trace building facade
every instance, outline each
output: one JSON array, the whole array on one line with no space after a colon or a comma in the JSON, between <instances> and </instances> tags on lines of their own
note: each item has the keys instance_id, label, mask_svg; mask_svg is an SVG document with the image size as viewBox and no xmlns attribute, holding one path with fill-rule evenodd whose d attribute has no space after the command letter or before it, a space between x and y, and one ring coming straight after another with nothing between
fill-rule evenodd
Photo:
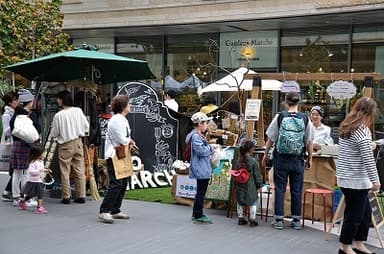
<instances>
[{"instance_id":1,"label":"building facade","mask_svg":"<svg viewBox=\"0 0 384 254\"><path fill-rule=\"evenodd\" d=\"M245 65L258 72L372 72L384 73L384 23L381 19L384 13L384 1L376 0L318 0L314 1L306 0L299 1L289 0L178 0L64 0L62 8L64 15L64 30L71 35L74 45L79 45L83 42L94 44L101 50L126 56L147 60L151 69L158 79L165 81L165 88L177 87L184 83L194 88L201 82L210 82L223 75L221 67L231 71ZM349 109L350 101L336 101L327 96L325 89L333 81L325 82L310 80L300 82L306 104L305 111L315 104L324 105L327 115L327 122L332 126L337 126ZM384 108L380 102L384 100L384 88L380 81L375 86L375 96L380 108ZM377 130L384 131L384 114L378 112L377 123ZM354 80L351 74L351 79L360 93L363 83ZM265 105L266 112L272 111L271 99ZM265 92L265 98L273 98L272 92Z\"/></svg>"}]
</instances>

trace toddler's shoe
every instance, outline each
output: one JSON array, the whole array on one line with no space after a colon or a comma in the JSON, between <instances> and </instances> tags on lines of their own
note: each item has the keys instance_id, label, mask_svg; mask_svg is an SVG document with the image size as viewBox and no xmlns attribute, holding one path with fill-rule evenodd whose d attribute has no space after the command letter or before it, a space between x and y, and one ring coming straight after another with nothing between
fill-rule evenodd
<instances>
[{"instance_id":1,"label":"toddler's shoe","mask_svg":"<svg viewBox=\"0 0 384 254\"><path fill-rule=\"evenodd\" d=\"M42 207L38 207L35 209L35 213L38 214L47 214L48 212L46 208Z\"/></svg>"},{"instance_id":2,"label":"toddler's shoe","mask_svg":"<svg viewBox=\"0 0 384 254\"><path fill-rule=\"evenodd\" d=\"M20 200L18 204L19 208L22 210L26 210L27 208L26 202L21 200Z\"/></svg>"}]
</instances>

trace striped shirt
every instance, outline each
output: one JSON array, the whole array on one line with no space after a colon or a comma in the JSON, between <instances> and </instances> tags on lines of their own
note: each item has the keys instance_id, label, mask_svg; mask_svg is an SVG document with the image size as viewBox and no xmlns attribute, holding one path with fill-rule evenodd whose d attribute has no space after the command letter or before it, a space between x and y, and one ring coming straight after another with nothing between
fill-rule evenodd
<instances>
[{"instance_id":1,"label":"striped shirt","mask_svg":"<svg viewBox=\"0 0 384 254\"><path fill-rule=\"evenodd\" d=\"M339 141L340 148L336 165L336 174L338 186L340 187L356 189L370 189L373 182L379 182L379 179L372 149L372 137L370 129L368 127L362 126L357 129L349 138L340 138Z\"/></svg>"}]
</instances>

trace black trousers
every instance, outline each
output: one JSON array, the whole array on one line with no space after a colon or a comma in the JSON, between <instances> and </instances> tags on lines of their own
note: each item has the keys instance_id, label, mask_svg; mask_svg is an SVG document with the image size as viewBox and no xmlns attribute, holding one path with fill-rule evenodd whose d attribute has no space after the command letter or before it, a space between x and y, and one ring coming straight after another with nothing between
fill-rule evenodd
<instances>
[{"instance_id":1,"label":"black trousers","mask_svg":"<svg viewBox=\"0 0 384 254\"><path fill-rule=\"evenodd\" d=\"M351 245L353 241L367 241L368 233L371 222L371 215L372 213L368 198L368 189L361 190L357 189L341 188L342 191L345 197L345 210L344 215L343 224L339 240L342 244Z\"/></svg>"},{"instance_id":2,"label":"black trousers","mask_svg":"<svg viewBox=\"0 0 384 254\"><path fill-rule=\"evenodd\" d=\"M197 179L197 190L194 202L193 211L193 217L196 218L201 218L203 215L203 210L205 195L207 190L208 184L210 179Z\"/></svg>"},{"instance_id":3,"label":"black trousers","mask_svg":"<svg viewBox=\"0 0 384 254\"><path fill-rule=\"evenodd\" d=\"M106 162L107 162L107 166L109 178L109 184L107 187L106 193L104 197L104 199L100 207L100 213L107 213L116 214L120 212L120 208L122 203L127 186L128 182L128 178L119 179L119 180L116 179L112 159L107 159Z\"/></svg>"},{"instance_id":4,"label":"black trousers","mask_svg":"<svg viewBox=\"0 0 384 254\"><path fill-rule=\"evenodd\" d=\"M12 192L12 175L9 179L9 180L5 188L5 191Z\"/></svg>"}]
</instances>

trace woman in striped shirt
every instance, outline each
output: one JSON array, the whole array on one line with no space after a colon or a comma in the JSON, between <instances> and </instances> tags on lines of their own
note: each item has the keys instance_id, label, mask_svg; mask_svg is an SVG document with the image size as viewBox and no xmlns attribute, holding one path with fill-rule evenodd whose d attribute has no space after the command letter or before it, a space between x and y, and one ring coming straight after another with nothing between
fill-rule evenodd
<instances>
[{"instance_id":1,"label":"woman in striped shirt","mask_svg":"<svg viewBox=\"0 0 384 254\"><path fill-rule=\"evenodd\" d=\"M351 111L340 125L339 133L340 139L339 141L340 147L336 169L337 182L345 197L345 205L344 220L340 236L341 246L339 250L339 254L360 254L371 253L364 244L367 239L369 229L371 221L371 210L368 199L368 191L377 191L381 188L373 153L372 136L370 128L373 127L376 108L376 103L372 98L364 97L358 100ZM353 248L352 245L353 240L355 244Z\"/></svg>"}]
</instances>

